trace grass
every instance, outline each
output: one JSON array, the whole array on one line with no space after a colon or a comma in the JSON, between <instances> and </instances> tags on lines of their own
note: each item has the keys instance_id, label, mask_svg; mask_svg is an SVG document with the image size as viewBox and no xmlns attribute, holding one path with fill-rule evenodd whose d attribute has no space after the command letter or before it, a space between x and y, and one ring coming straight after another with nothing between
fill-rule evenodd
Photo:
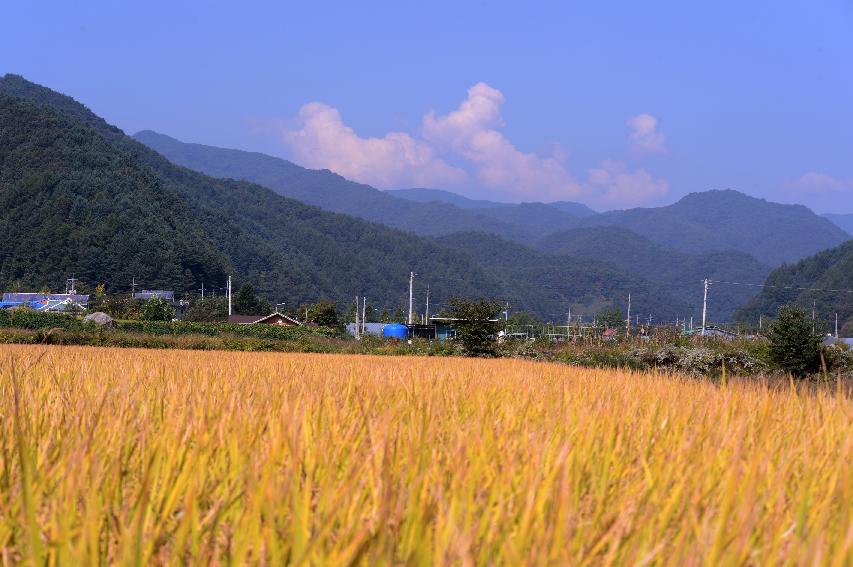
<instances>
[{"instance_id":1,"label":"grass","mask_svg":"<svg viewBox=\"0 0 853 567\"><path fill-rule=\"evenodd\" d=\"M2 345L0 359L0 564L306 564L310 565L443 564L701 565L802 564L850 565L853 560L853 406L839 391L730 380L724 386L670 375L587 369L517 360L148 350Z\"/></svg>"}]
</instances>

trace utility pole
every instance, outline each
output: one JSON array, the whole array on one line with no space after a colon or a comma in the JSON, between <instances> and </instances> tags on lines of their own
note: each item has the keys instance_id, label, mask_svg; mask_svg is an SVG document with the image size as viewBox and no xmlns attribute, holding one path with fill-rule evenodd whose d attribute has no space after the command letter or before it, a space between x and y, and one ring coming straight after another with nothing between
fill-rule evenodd
<instances>
[{"instance_id":1,"label":"utility pole","mask_svg":"<svg viewBox=\"0 0 853 567\"><path fill-rule=\"evenodd\" d=\"M763 317L761 313L759 316L759 331L761 332L763 329Z\"/></svg>"},{"instance_id":2,"label":"utility pole","mask_svg":"<svg viewBox=\"0 0 853 567\"><path fill-rule=\"evenodd\" d=\"M201 285L201 298L203 301L204 297L204 283L202 280Z\"/></svg>"},{"instance_id":3,"label":"utility pole","mask_svg":"<svg viewBox=\"0 0 853 567\"><path fill-rule=\"evenodd\" d=\"M231 277L229 274L227 282L227 294L228 308L228 312L229 318L232 314L232 288Z\"/></svg>"},{"instance_id":4,"label":"utility pole","mask_svg":"<svg viewBox=\"0 0 853 567\"><path fill-rule=\"evenodd\" d=\"M362 334L366 333L366 297L363 297L362 300Z\"/></svg>"},{"instance_id":5,"label":"utility pole","mask_svg":"<svg viewBox=\"0 0 853 567\"><path fill-rule=\"evenodd\" d=\"M408 325L412 325L413 321L413 283L414 273L410 271L409 301L408 321Z\"/></svg>"},{"instance_id":6,"label":"utility pole","mask_svg":"<svg viewBox=\"0 0 853 567\"><path fill-rule=\"evenodd\" d=\"M812 333L815 334L816 328L815 314L816 300L813 300L813 308L812 312L813 328Z\"/></svg>"},{"instance_id":7,"label":"utility pole","mask_svg":"<svg viewBox=\"0 0 853 567\"><path fill-rule=\"evenodd\" d=\"M132 298L134 297L135 293L135 277L133 277L132 282Z\"/></svg>"},{"instance_id":8,"label":"utility pole","mask_svg":"<svg viewBox=\"0 0 853 567\"><path fill-rule=\"evenodd\" d=\"M429 324L429 284L427 285L426 302L426 310L425 314L424 321L425 324Z\"/></svg>"},{"instance_id":9,"label":"utility pole","mask_svg":"<svg viewBox=\"0 0 853 567\"><path fill-rule=\"evenodd\" d=\"M355 298L355 321L354 325L355 329L355 339L358 340L360 339L360 332L359 309L359 298L357 295Z\"/></svg>"},{"instance_id":10,"label":"utility pole","mask_svg":"<svg viewBox=\"0 0 853 567\"><path fill-rule=\"evenodd\" d=\"M626 339L630 337L631 307L631 294L629 291L628 298L627 316L626 333Z\"/></svg>"},{"instance_id":11,"label":"utility pole","mask_svg":"<svg viewBox=\"0 0 853 567\"><path fill-rule=\"evenodd\" d=\"M709 282L707 278L703 280L704 288L703 304L702 317L702 325L701 336L705 336L706 330L707 301Z\"/></svg>"},{"instance_id":12,"label":"utility pole","mask_svg":"<svg viewBox=\"0 0 853 567\"><path fill-rule=\"evenodd\" d=\"M838 315L839 314L835 313L835 338L837 339L839 338L838 327Z\"/></svg>"}]
</instances>

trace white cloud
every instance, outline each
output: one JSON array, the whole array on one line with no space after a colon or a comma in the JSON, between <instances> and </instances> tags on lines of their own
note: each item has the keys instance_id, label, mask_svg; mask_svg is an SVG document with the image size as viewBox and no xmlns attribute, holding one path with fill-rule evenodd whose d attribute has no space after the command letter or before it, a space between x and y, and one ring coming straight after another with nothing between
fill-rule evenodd
<instances>
[{"instance_id":1,"label":"white cloud","mask_svg":"<svg viewBox=\"0 0 853 567\"><path fill-rule=\"evenodd\" d=\"M383 188L391 188L405 186L437 186L454 185L464 181L467 176L463 170L451 166L438 157L430 145L405 133L391 132L380 138L362 138L344 123L338 110L322 103L312 102L301 107L298 117L299 129L283 131L283 141L292 147L295 158L301 165L312 168L327 168L351 179Z\"/></svg>"},{"instance_id":2,"label":"white cloud","mask_svg":"<svg viewBox=\"0 0 853 567\"><path fill-rule=\"evenodd\" d=\"M801 193L824 194L853 193L853 178L837 178L827 174L818 172L808 172L797 179L789 182L785 185L790 192Z\"/></svg>"},{"instance_id":3,"label":"white cloud","mask_svg":"<svg viewBox=\"0 0 853 567\"><path fill-rule=\"evenodd\" d=\"M658 124L658 119L652 115L644 113L633 117L628 120L627 124L631 131L629 137L631 144L631 151L640 154L667 153L664 134L657 130Z\"/></svg>"},{"instance_id":4,"label":"white cloud","mask_svg":"<svg viewBox=\"0 0 853 567\"><path fill-rule=\"evenodd\" d=\"M295 159L302 165L314 168L327 168L354 180L384 188L418 186L453 188L470 184L471 178L466 171L470 171L479 186L488 189L503 198L540 201L574 199L597 205L627 207L659 198L668 191L669 185L665 180L655 179L643 169L632 171L619 161L604 160L599 167L588 170L586 180L580 181L564 166L569 152L557 144L549 157L521 151L499 130L505 125L500 109L505 99L500 91L482 82L470 88L466 97L455 110L443 115L430 112L422 120L422 139L396 131L379 138L362 138L344 123L339 112L333 107L317 102L304 105L300 111L296 129L284 129L282 139L292 148ZM630 122L639 143L645 144L648 152L654 147L663 148L663 135L656 131L657 119L648 115L641 115ZM464 165L466 169L452 166L445 159Z\"/></svg>"},{"instance_id":5,"label":"white cloud","mask_svg":"<svg viewBox=\"0 0 853 567\"><path fill-rule=\"evenodd\" d=\"M433 111L423 118L423 132L426 139L444 150L460 156L472 164L477 177L483 185L510 196L525 199L575 198L581 196L583 189L566 170L558 157L540 157L534 154L520 151L497 129L504 124L500 111L504 98L501 92L484 83L479 83L468 90L468 96L455 111L438 117Z\"/></svg>"},{"instance_id":6,"label":"white cloud","mask_svg":"<svg viewBox=\"0 0 853 567\"><path fill-rule=\"evenodd\" d=\"M624 208L634 206L657 199L665 195L669 189L669 184L666 180L654 178L643 169L633 171L629 170L623 163L605 159L600 166L589 170L586 185L589 192L602 204L618 208Z\"/></svg>"}]
</instances>

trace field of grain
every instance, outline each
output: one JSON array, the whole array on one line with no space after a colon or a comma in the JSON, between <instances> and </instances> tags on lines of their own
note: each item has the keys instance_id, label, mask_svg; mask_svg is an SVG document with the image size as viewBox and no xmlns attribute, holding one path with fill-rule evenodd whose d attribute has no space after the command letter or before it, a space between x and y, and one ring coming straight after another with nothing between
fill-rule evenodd
<instances>
[{"instance_id":1,"label":"field of grain","mask_svg":"<svg viewBox=\"0 0 853 567\"><path fill-rule=\"evenodd\" d=\"M674 377L590 370L521 361L99 349L95 348L2 346L0 362L0 563L9 565L26 559L63 565L102 563L161 564L462 564L682 565L807 564L851 565L853 558L853 406L833 390L804 393L752 383L714 384Z\"/></svg>"}]
</instances>

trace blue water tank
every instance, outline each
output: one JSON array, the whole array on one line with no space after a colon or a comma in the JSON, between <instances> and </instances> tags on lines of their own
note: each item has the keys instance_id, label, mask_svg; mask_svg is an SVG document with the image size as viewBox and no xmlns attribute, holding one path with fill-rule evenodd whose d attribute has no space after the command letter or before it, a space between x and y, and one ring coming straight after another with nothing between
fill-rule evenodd
<instances>
[{"instance_id":1,"label":"blue water tank","mask_svg":"<svg viewBox=\"0 0 853 567\"><path fill-rule=\"evenodd\" d=\"M386 338L394 338L404 340L408 338L408 329L405 325L397 323L392 323L384 326L383 331L383 336Z\"/></svg>"}]
</instances>

